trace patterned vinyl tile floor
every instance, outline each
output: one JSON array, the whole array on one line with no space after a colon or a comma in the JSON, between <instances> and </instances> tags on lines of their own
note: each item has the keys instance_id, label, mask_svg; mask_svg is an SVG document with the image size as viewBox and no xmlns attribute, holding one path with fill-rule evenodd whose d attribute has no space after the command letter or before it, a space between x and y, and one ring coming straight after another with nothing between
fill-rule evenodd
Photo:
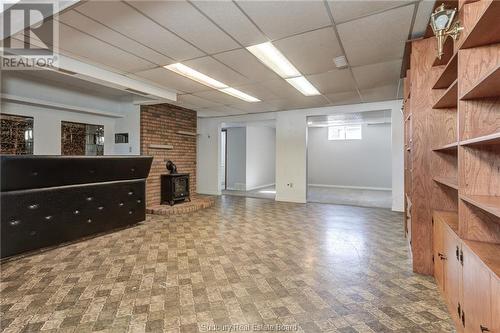
<instances>
[{"instance_id":1,"label":"patterned vinyl tile floor","mask_svg":"<svg viewBox=\"0 0 500 333\"><path fill-rule=\"evenodd\" d=\"M180 332L235 331L352 332L454 332L453 326L432 278L412 273L406 242L403 236L402 215L389 210L320 204L304 204L283 203L262 199L223 196L210 208L189 214L167 217L149 215L146 222L130 228L1 264L1 327L3 332Z\"/></svg>"}]
</instances>

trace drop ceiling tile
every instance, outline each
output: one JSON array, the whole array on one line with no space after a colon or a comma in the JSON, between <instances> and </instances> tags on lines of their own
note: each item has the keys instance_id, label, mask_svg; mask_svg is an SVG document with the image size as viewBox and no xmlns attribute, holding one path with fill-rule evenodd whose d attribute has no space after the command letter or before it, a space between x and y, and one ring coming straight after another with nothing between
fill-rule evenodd
<instances>
[{"instance_id":1,"label":"drop ceiling tile","mask_svg":"<svg viewBox=\"0 0 500 333\"><path fill-rule=\"evenodd\" d=\"M248 112L239 109L233 108L226 106L220 106L222 107L205 108L201 109L198 111L198 115L200 115L204 117L209 117L224 116L233 115L244 114Z\"/></svg>"},{"instance_id":2,"label":"drop ceiling tile","mask_svg":"<svg viewBox=\"0 0 500 333\"><path fill-rule=\"evenodd\" d=\"M273 42L273 43L295 66L303 74L313 74L335 69L335 65L333 59L338 56L342 55L341 48L333 29L334 28L329 27L317 30L290 37Z\"/></svg>"},{"instance_id":3,"label":"drop ceiling tile","mask_svg":"<svg viewBox=\"0 0 500 333\"><path fill-rule=\"evenodd\" d=\"M219 91L217 90L211 90L209 91L198 92L193 95L221 104L225 105L229 105L234 104L241 102L245 102L240 99ZM246 102L244 103L249 103L250 105L250 102Z\"/></svg>"},{"instance_id":4,"label":"drop ceiling tile","mask_svg":"<svg viewBox=\"0 0 500 333\"><path fill-rule=\"evenodd\" d=\"M240 74L228 67L222 64L211 57L208 56L184 62L185 65L190 67L202 73L227 85L230 86L241 84L249 83L249 80Z\"/></svg>"},{"instance_id":5,"label":"drop ceiling tile","mask_svg":"<svg viewBox=\"0 0 500 333\"><path fill-rule=\"evenodd\" d=\"M141 14L133 8L122 2L116 1L89 1L78 6L75 10L96 20L102 24L111 28L155 50L160 53L179 61L204 55L204 53Z\"/></svg>"},{"instance_id":6,"label":"drop ceiling tile","mask_svg":"<svg viewBox=\"0 0 500 333\"><path fill-rule=\"evenodd\" d=\"M325 106L329 104L329 101L325 97L320 95L321 96L310 96L306 97L306 96L290 99L290 98L286 99L274 100L270 101L266 101L267 105L277 108L280 110L289 110L305 108L311 108Z\"/></svg>"},{"instance_id":7,"label":"drop ceiling tile","mask_svg":"<svg viewBox=\"0 0 500 333\"><path fill-rule=\"evenodd\" d=\"M411 38L416 38L421 37L424 35L427 28L429 24L430 17L432 13L434 6L435 1L420 1L418 4L418 8L414 24L412 33Z\"/></svg>"},{"instance_id":8,"label":"drop ceiling tile","mask_svg":"<svg viewBox=\"0 0 500 333\"><path fill-rule=\"evenodd\" d=\"M135 1L129 3L149 17L161 24L198 47L208 53L215 53L237 48L240 46L225 33L203 15L192 5L185 1Z\"/></svg>"},{"instance_id":9,"label":"drop ceiling tile","mask_svg":"<svg viewBox=\"0 0 500 333\"><path fill-rule=\"evenodd\" d=\"M393 84L399 80L402 62L401 60L392 61L374 64L356 67L352 68L353 73L359 88L364 89L374 88L378 86L382 86L390 84Z\"/></svg>"},{"instance_id":10,"label":"drop ceiling tile","mask_svg":"<svg viewBox=\"0 0 500 333\"><path fill-rule=\"evenodd\" d=\"M228 106L232 108L241 110L246 112L247 113L267 112L270 107L265 102L247 103L243 101L239 102L238 102L228 105Z\"/></svg>"},{"instance_id":11,"label":"drop ceiling tile","mask_svg":"<svg viewBox=\"0 0 500 333\"><path fill-rule=\"evenodd\" d=\"M187 103L194 106L196 108L205 108L212 107L221 106L221 104L211 101L202 98L191 94L180 94L182 95L178 95L178 102L182 104Z\"/></svg>"},{"instance_id":12,"label":"drop ceiling tile","mask_svg":"<svg viewBox=\"0 0 500 333\"><path fill-rule=\"evenodd\" d=\"M261 86L266 89L271 93L279 97L277 99L295 98L299 98L305 96L297 90L283 79L276 79L278 80L265 81L260 83Z\"/></svg>"},{"instance_id":13,"label":"drop ceiling tile","mask_svg":"<svg viewBox=\"0 0 500 333\"><path fill-rule=\"evenodd\" d=\"M348 69L344 69L340 70L336 69L331 71L319 74L307 76L306 77L309 81L312 84L323 94L328 94L333 93L350 91L355 90L356 86L351 74Z\"/></svg>"},{"instance_id":14,"label":"drop ceiling tile","mask_svg":"<svg viewBox=\"0 0 500 333\"><path fill-rule=\"evenodd\" d=\"M407 6L348 22L337 26L340 37L346 52L346 55L351 66L357 66L387 61L395 59L400 59L403 55L405 42L408 37L414 6Z\"/></svg>"},{"instance_id":15,"label":"drop ceiling tile","mask_svg":"<svg viewBox=\"0 0 500 333\"><path fill-rule=\"evenodd\" d=\"M350 20L375 13L406 4L410 2L414 2L414 0L408 0L404 1L400 0L382 1L377 0L363 1L330 0L328 4L335 22L337 24Z\"/></svg>"},{"instance_id":16,"label":"drop ceiling tile","mask_svg":"<svg viewBox=\"0 0 500 333\"><path fill-rule=\"evenodd\" d=\"M94 62L100 64L114 68L124 72L132 72L149 69L157 66L153 63L149 62L92 37L61 23L59 26L59 48L64 51L89 59Z\"/></svg>"},{"instance_id":17,"label":"drop ceiling tile","mask_svg":"<svg viewBox=\"0 0 500 333\"><path fill-rule=\"evenodd\" d=\"M279 99L279 96L276 95L272 93L269 89L262 85L257 83L258 84L245 85L239 86L235 86L235 88L241 91L259 99L262 101L272 100L275 99Z\"/></svg>"},{"instance_id":18,"label":"drop ceiling tile","mask_svg":"<svg viewBox=\"0 0 500 333\"><path fill-rule=\"evenodd\" d=\"M359 95L356 91L353 91L349 92L343 92L339 93L327 94L326 96L333 106L334 105L343 105L361 103L361 99Z\"/></svg>"},{"instance_id":19,"label":"drop ceiling tile","mask_svg":"<svg viewBox=\"0 0 500 333\"><path fill-rule=\"evenodd\" d=\"M215 58L242 74L252 81L261 81L270 80L278 78L277 74L276 74L264 65L254 56L250 52L245 49L239 49L235 50L226 52L214 55Z\"/></svg>"},{"instance_id":20,"label":"drop ceiling tile","mask_svg":"<svg viewBox=\"0 0 500 333\"><path fill-rule=\"evenodd\" d=\"M397 99L397 95L398 85L394 84L395 85L388 85L370 89L361 90L361 95L364 102L369 102L384 101Z\"/></svg>"},{"instance_id":21,"label":"drop ceiling tile","mask_svg":"<svg viewBox=\"0 0 500 333\"><path fill-rule=\"evenodd\" d=\"M191 93L210 90L212 89L168 70L161 67L145 71L138 72L133 75L149 80L166 88L177 90L178 92Z\"/></svg>"},{"instance_id":22,"label":"drop ceiling tile","mask_svg":"<svg viewBox=\"0 0 500 333\"><path fill-rule=\"evenodd\" d=\"M209 17L220 27L243 45L248 46L265 42L268 40L258 29L241 11L232 1L193 1L192 3Z\"/></svg>"},{"instance_id":23,"label":"drop ceiling tile","mask_svg":"<svg viewBox=\"0 0 500 333\"><path fill-rule=\"evenodd\" d=\"M280 38L327 26L331 24L325 5L322 1L237 1L237 3L244 11L259 27L270 38L274 40Z\"/></svg>"},{"instance_id":24,"label":"drop ceiling tile","mask_svg":"<svg viewBox=\"0 0 500 333\"><path fill-rule=\"evenodd\" d=\"M172 63L174 60L158 52L153 49L139 43L93 20L86 16L81 14L75 10L70 10L59 16L58 20L63 23L97 38L105 42L134 54L142 58L148 59L158 65L163 65Z\"/></svg>"}]
</instances>

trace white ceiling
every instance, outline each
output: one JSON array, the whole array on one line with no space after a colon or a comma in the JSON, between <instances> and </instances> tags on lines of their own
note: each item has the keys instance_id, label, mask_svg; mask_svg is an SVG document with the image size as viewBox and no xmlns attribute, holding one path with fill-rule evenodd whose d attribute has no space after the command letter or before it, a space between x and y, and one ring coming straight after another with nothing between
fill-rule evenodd
<instances>
[{"instance_id":1,"label":"white ceiling","mask_svg":"<svg viewBox=\"0 0 500 333\"><path fill-rule=\"evenodd\" d=\"M84 2L60 15L60 52L94 64L99 64L120 73L178 91L180 105L197 110L200 116L215 116L272 111L394 99L398 97L399 79L405 40L424 31L434 1L427 0L355 1L166 1L91 1ZM270 40L308 79L321 92L321 96L305 97L255 58L245 47ZM174 62L182 62L199 71L260 99L259 103L247 103L180 76L161 67ZM345 55L351 67L341 70L334 68L333 57Z\"/></svg>"}]
</instances>

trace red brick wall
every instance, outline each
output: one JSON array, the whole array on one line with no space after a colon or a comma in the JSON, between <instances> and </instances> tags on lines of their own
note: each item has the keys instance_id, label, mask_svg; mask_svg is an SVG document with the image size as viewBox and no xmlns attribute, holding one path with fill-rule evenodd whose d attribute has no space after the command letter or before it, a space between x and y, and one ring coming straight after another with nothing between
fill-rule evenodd
<instances>
[{"instance_id":1,"label":"red brick wall","mask_svg":"<svg viewBox=\"0 0 500 333\"><path fill-rule=\"evenodd\" d=\"M157 105L149 105L141 106L141 115L140 119L141 135L141 154L145 155L149 155L154 157L150 173L146 183L146 205L149 206L160 204L160 175L168 173L165 164L168 159L172 160L177 166L178 172L190 174L190 191L191 195L196 195L196 146L197 140L196 136L191 136L183 134L179 134L178 131L183 131L196 133L197 125L197 116L195 111L168 104L161 104ZM172 145L173 149L167 150L148 147L152 144Z\"/></svg>"}]
</instances>

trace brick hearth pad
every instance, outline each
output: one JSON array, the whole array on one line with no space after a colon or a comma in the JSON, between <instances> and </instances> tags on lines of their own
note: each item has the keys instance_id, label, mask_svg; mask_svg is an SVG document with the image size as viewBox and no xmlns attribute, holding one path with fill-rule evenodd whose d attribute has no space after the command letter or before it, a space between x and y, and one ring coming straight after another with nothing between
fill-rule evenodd
<instances>
[{"instance_id":1,"label":"brick hearth pad","mask_svg":"<svg viewBox=\"0 0 500 333\"><path fill-rule=\"evenodd\" d=\"M211 196L201 196L197 195L197 196L192 197L190 202L186 201L181 203L178 203L173 206L167 205L154 205L146 208L146 212L150 214L169 216L170 215L175 215L188 213L196 211L204 208L208 208L214 206L215 202L215 197Z\"/></svg>"}]
</instances>

